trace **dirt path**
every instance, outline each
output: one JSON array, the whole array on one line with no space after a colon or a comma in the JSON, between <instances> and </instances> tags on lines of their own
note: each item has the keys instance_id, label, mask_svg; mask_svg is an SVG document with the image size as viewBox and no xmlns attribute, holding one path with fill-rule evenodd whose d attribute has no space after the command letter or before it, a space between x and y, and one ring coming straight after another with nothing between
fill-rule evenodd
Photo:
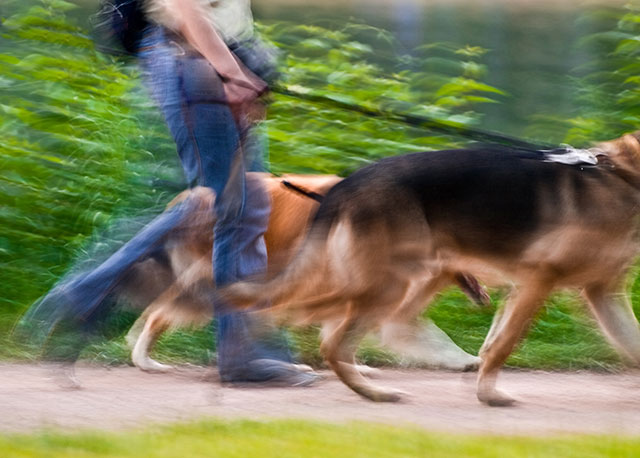
<instances>
[{"instance_id":1,"label":"dirt path","mask_svg":"<svg viewBox=\"0 0 640 458\"><path fill-rule=\"evenodd\" d=\"M73 391L61 389L52 378L50 368L28 365L0 364L0 431L28 431L43 427L110 429L120 429L141 426L149 423L187 420L204 416L254 419L294 417L333 421L363 420L394 424L413 424L432 430L470 433L541 434L567 432L640 434L640 373L612 374L523 372L504 372L499 380L500 386L521 401L515 408L490 408L477 403L474 392L474 374L418 370L384 370L377 382L412 393L400 404L378 404L362 399L342 385L331 372L323 372L325 378L312 387L300 388L246 387L223 387L212 379L212 370L201 368L183 368L172 374L146 374L132 367L80 367L77 374L84 388Z\"/></svg>"}]
</instances>

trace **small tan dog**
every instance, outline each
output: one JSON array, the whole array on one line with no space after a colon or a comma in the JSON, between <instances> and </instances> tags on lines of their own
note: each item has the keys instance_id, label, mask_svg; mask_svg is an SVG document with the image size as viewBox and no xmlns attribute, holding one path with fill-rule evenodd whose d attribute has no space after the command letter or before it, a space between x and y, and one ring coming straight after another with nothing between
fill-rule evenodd
<instances>
[{"instance_id":1,"label":"small tan dog","mask_svg":"<svg viewBox=\"0 0 640 458\"><path fill-rule=\"evenodd\" d=\"M133 296L134 301L146 308L127 335L127 341L132 350L132 363L143 370L162 372L172 368L152 359L149 354L158 338L168 329L187 326L203 326L210 322L213 316L212 304L198 288L212 288L212 253L214 214L213 208L215 196L212 190L200 187L181 193L168 207L189 198L194 199L196 208L185 223L171 234L163 246L168 258L163 263L152 258L134 266L134 272L118 293ZM272 209L268 228L265 237L269 258L269 271L271 276L281 270L301 242L310 218L319 206L318 200L342 179L328 175L291 175L276 177L266 174L249 173L247 178L262 180L271 198ZM402 321L387 323L381 330L382 344L397 352L402 361L408 364L457 370L476 369L480 359L465 352L454 344L449 337L430 321L419 322L416 314ZM456 281L475 302L488 302L486 294L473 278L459 274ZM290 188L284 187L283 182L290 183Z\"/></svg>"},{"instance_id":2,"label":"small tan dog","mask_svg":"<svg viewBox=\"0 0 640 458\"><path fill-rule=\"evenodd\" d=\"M259 301L271 301L274 310L294 320L325 323L321 350L328 363L344 383L364 397L378 401L394 401L400 398L398 392L373 385L354 367L354 353L362 336L376 327L407 320L455 277L455 272L465 271L483 280L515 285L503 310L497 314L479 355L482 360L478 377L477 398L486 404L500 406L512 404L513 399L495 388L497 374L550 292L559 288L576 288L583 292L608 339L635 363L640 363L640 331L623 286L628 267L638 253L640 221L640 132L601 144L590 150L540 151L493 146L456 150L418 153L388 158L358 171L332 188L323 200L303 245L291 263L276 278L263 282L239 282L218 292L241 307Z\"/></svg>"}]
</instances>

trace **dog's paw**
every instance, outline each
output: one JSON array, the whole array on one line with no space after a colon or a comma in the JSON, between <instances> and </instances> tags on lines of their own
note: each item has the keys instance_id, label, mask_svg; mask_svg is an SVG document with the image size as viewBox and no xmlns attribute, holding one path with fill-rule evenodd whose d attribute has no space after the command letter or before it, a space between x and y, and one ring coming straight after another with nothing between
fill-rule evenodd
<instances>
[{"instance_id":1,"label":"dog's paw","mask_svg":"<svg viewBox=\"0 0 640 458\"><path fill-rule=\"evenodd\" d=\"M140 369L146 372L157 373L164 373L169 372L174 370L173 366L160 363L150 358L140 361L134 361L134 365Z\"/></svg>"},{"instance_id":2,"label":"dog's paw","mask_svg":"<svg viewBox=\"0 0 640 458\"><path fill-rule=\"evenodd\" d=\"M516 403L515 399L500 391L495 389L493 390L484 392L480 390L477 394L478 399L483 403L489 406L494 407L507 407L512 406Z\"/></svg>"},{"instance_id":3,"label":"dog's paw","mask_svg":"<svg viewBox=\"0 0 640 458\"><path fill-rule=\"evenodd\" d=\"M383 389L377 388L375 389L370 389L364 396L373 401L378 402L396 402L401 401L403 397L409 394L401 390L389 389Z\"/></svg>"}]
</instances>

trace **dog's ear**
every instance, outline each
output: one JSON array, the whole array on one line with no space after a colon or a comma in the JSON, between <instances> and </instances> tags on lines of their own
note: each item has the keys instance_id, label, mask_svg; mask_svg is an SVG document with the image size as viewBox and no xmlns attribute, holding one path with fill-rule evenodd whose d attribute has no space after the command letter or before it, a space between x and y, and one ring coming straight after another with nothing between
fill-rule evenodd
<instances>
[{"instance_id":1,"label":"dog's ear","mask_svg":"<svg viewBox=\"0 0 640 458\"><path fill-rule=\"evenodd\" d=\"M599 150L598 159L599 164L603 165L607 165L617 169L619 173L635 177L634 180L640 179L640 131L628 134L626 134L619 138L598 144L595 149Z\"/></svg>"},{"instance_id":2,"label":"dog's ear","mask_svg":"<svg viewBox=\"0 0 640 458\"><path fill-rule=\"evenodd\" d=\"M616 167L614 163L610 158L608 154L600 153L595 155L598 162L598 166L612 169Z\"/></svg>"},{"instance_id":3,"label":"dog's ear","mask_svg":"<svg viewBox=\"0 0 640 458\"><path fill-rule=\"evenodd\" d=\"M640 163L640 130L632 133L624 135L620 139L621 143L620 147L623 151L623 153L627 155L629 159L635 163Z\"/></svg>"}]
</instances>

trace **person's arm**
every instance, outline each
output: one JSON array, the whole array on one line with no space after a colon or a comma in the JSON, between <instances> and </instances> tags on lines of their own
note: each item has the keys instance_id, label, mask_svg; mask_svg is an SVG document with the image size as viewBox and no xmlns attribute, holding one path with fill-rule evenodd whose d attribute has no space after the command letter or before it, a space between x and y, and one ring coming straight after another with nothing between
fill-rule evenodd
<instances>
[{"instance_id":1,"label":"person's arm","mask_svg":"<svg viewBox=\"0 0 640 458\"><path fill-rule=\"evenodd\" d=\"M252 100L266 89L267 84L249 70L237 60L213 25L207 20L206 13L199 4L197 0L170 0L170 6L178 20L180 30L188 42L193 46L204 56L223 79L223 85L229 104L242 104Z\"/></svg>"}]
</instances>

